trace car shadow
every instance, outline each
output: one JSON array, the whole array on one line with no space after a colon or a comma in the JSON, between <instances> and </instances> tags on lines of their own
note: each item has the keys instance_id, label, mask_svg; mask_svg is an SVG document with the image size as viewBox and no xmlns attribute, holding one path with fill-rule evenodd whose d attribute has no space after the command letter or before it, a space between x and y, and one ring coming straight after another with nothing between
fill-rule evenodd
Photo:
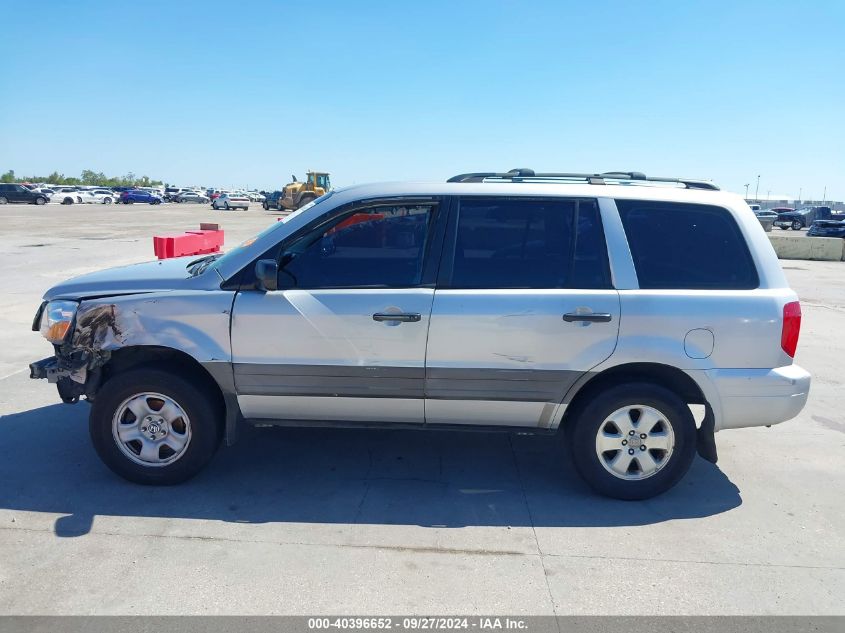
<instances>
[{"instance_id":1,"label":"car shadow","mask_svg":"<svg viewBox=\"0 0 845 633\"><path fill-rule=\"evenodd\" d=\"M75 536L89 533L95 516L126 516L205 519L243 523L297 522L301 523L411 525L454 528L468 526L600 527L641 525L715 515L733 509L742 503L738 490L717 467L697 457L688 475L672 491L646 502L620 502L595 495L579 480L560 441L554 437L499 433L397 430L379 431L330 429L245 428L234 447L222 448L202 473L183 485L166 488L133 485L112 474L97 458L87 433L88 404L72 406L58 404L3 416L0 420L0 509L64 514L54 523L57 536Z\"/></svg>"}]
</instances>

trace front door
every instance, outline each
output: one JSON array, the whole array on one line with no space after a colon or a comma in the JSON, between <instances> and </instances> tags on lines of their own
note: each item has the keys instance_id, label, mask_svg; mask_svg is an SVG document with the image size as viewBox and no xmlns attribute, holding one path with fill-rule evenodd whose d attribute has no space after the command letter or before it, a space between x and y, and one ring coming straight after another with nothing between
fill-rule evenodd
<instances>
[{"instance_id":1,"label":"front door","mask_svg":"<svg viewBox=\"0 0 845 633\"><path fill-rule=\"evenodd\" d=\"M424 370L426 339L434 291L422 282L436 205L432 203L392 203L360 207L338 214L321 226L310 228L287 242L278 254L281 265L278 291L242 290L235 299L231 332L235 380L242 412L246 418L300 421L394 422L420 424L424 422Z\"/></svg>"},{"instance_id":2,"label":"front door","mask_svg":"<svg viewBox=\"0 0 845 633\"><path fill-rule=\"evenodd\" d=\"M620 299L611 282L606 245L596 200L464 197L453 208L443 249L444 257L432 310L426 365L426 423L435 424L501 425L548 428L556 425L563 411L560 405L570 385L613 353L619 329Z\"/></svg>"}]
</instances>

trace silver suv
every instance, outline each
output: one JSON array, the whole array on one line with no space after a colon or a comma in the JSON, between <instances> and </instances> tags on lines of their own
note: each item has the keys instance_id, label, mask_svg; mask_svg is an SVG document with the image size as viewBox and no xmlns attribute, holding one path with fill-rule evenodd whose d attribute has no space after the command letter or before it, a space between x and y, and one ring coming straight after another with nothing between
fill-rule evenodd
<instances>
[{"instance_id":1,"label":"silver suv","mask_svg":"<svg viewBox=\"0 0 845 633\"><path fill-rule=\"evenodd\" d=\"M224 255L146 263L82 276L49 289L32 325L52 343L55 355L31 365L31 376L55 382L63 401L90 400L90 434L101 459L118 474L141 484L174 484L193 476L210 460L221 441L233 443L239 424L502 430L560 435L581 475L596 491L618 498L642 500L667 490L683 477L696 454L716 462L714 431L773 424L795 417L806 403L811 376L793 362L801 321L800 306L757 219L740 196L722 192L709 182L645 177L641 173L541 174L524 169L503 173L463 174L444 183L364 185L328 193Z\"/></svg>"}]
</instances>

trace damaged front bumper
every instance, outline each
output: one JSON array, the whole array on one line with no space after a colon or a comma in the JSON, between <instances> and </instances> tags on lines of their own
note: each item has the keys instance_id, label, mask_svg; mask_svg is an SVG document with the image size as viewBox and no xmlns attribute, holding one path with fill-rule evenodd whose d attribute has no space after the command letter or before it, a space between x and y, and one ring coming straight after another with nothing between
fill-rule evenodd
<instances>
[{"instance_id":1,"label":"damaged front bumper","mask_svg":"<svg viewBox=\"0 0 845 633\"><path fill-rule=\"evenodd\" d=\"M73 365L63 362L58 357L54 356L29 364L30 379L46 379L51 383L56 384L59 395L63 403L77 403L82 395L91 399L99 386L100 380L100 370L89 371L85 364L74 367Z\"/></svg>"}]
</instances>

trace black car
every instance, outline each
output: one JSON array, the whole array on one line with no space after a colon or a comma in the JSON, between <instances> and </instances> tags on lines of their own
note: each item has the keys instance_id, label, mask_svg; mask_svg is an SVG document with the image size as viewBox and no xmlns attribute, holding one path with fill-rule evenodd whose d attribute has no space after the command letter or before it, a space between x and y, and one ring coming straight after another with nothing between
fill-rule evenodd
<instances>
[{"instance_id":1,"label":"black car","mask_svg":"<svg viewBox=\"0 0 845 633\"><path fill-rule=\"evenodd\" d=\"M33 191L23 185L17 184L5 184L0 184L0 205L10 203L22 203L42 205L46 204L49 200L48 196L43 193Z\"/></svg>"},{"instance_id":2,"label":"black car","mask_svg":"<svg viewBox=\"0 0 845 633\"><path fill-rule=\"evenodd\" d=\"M263 208L266 210L282 210L283 208L281 202L284 197L284 193L281 191L275 191L271 193L266 195L263 203Z\"/></svg>"},{"instance_id":3,"label":"black car","mask_svg":"<svg viewBox=\"0 0 845 633\"><path fill-rule=\"evenodd\" d=\"M832 212L831 207L827 206L815 206L811 207L806 207L791 211L779 213L773 225L785 230L791 228L794 230L799 230L808 226L818 220L824 220L837 219Z\"/></svg>"},{"instance_id":4,"label":"black car","mask_svg":"<svg viewBox=\"0 0 845 633\"><path fill-rule=\"evenodd\" d=\"M814 221L806 235L811 237L832 237L845 238L845 216L840 216L840 219L820 220Z\"/></svg>"}]
</instances>

